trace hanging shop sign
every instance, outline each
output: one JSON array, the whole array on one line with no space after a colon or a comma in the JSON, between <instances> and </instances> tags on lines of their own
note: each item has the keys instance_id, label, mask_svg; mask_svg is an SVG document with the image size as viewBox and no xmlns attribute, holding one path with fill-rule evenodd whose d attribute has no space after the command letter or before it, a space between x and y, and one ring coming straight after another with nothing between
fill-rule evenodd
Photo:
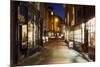
<instances>
[{"instance_id":1,"label":"hanging shop sign","mask_svg":"<svg viewBox=\"0 0 100 67\"><path fill-rule=\"evenodd\" d=\"M25 21L25 17L22 15L18 15L18 18L19 22L24 23Z\"/></svg>"}]
</instances>

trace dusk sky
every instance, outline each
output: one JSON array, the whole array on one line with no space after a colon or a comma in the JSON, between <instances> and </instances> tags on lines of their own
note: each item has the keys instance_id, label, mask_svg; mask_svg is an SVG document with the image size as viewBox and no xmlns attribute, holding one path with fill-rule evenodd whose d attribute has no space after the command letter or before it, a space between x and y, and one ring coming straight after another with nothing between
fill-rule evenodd
<instances>
[{"instance_id":1,"label":"dusk sky","mask_svg":"<svg viewBox=\"0 0 100 67\"><path fill-rule=\"evenodd\" d=\"M53 3L49 3L48 6L52 8L53 8L53 10L55 13L56 14L63 18L64 18L64 9L63 4Z\"/></svg>"}]
</instances>

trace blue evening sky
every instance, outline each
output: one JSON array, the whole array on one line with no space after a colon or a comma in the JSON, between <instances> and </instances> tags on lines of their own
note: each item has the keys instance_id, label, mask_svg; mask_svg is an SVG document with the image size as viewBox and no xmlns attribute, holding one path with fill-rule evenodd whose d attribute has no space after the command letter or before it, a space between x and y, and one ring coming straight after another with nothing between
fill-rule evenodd
<instances>
[{"instance_id":1,"label":"blue evening sky","mask_svg":"<svg viewBox=\"0 0 100 67\"><path fill-rule=\"evenodd\" d=\"M52 8L53 8L53 10L55 13L56 14L63 18L64 18L64 9L63 4L53 3L49 3L48 6Z\"/></svg>"}]
</instances>

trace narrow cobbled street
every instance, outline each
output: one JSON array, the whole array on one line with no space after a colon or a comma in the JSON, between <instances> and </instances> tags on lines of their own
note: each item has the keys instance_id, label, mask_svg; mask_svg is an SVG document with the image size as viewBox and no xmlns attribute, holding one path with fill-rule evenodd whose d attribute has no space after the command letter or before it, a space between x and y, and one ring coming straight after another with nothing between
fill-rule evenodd
<instances>
[{"instance_id":1,"label":"narrow cobbled street","mask_svg":"<svg viewBox=\"0 0 100 67\"><path fill-rule=\"evenodd\" d=\"M88 61L84 59L81 55L82 54L80 54L76 51L72 49L69 49L64 41L65 40L56 39L54 40L52 40L45 44L43 49L41 51L34 54L21 62L21 65L32 65L32 64L36 65L39 64L37 65L44 64L59 64L74 63L79 62L80 63L84 62L88 62Z\"/></svg>"}]
</instances>

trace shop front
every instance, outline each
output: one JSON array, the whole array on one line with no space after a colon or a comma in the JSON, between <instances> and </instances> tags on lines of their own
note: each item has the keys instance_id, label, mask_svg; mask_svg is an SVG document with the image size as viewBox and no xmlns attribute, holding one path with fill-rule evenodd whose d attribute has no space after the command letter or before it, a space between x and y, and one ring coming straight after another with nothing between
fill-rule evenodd
<instances>
[{"instance_id":1,"label":"shop front","mask_svg":"<svg viewBox=\"0 0 100 67\"><path fill-rule=\"evenodd\" d=\"M84 53L88 54L89 57L93 60L95 60L95 30L96 32L95 27L95 17L90 19L86 22L84 23L82 23L74 27L70 30L69 42L73 42L73 48L78 51L80 52L84 52Z\"/></svg>"},{"instance_id":2,"label":"shop front","mask_svg":"<svg viewBox=\"0 0 100 67\"><path fill-rule=\"evenodd\" d=\"M18 33L17 31L18 35L18 47L19 45L18 49L19 51L18 52L18 56L19 58L24 55L25 57L27 54L28 40L28 29L27 31L28 27L27 23L28 19L28 8L21 3L19 3L18 8Z\"/></svg>"},{"instance_id":3,"label":"shop front","mask_svg":"<svg viewBox=\"0 0 100 67\"><path fill-rule=\"evenodd\" d=\"M37 47L41 46L41 42L40 44L41 40L42 42L41 37L42 37L41 32L41 25L40 18L41 20L40 15L40 14L38 10L36 8L32 7L31 6L29 3L21 3L21 1L18 7L18 41L19 49L18 47L19 51L18 53L19 57L23 56L27 56L31 55L36 52L37 52L39 48Z\"/></svg>"},{"instance_id":4,"label":"shop front","mask_svg":"<svg viewBox=\"0 0 100 67\"><path fill-rule=\"evenodd\" d=\"M73 48L78 51L82 51L82 47L81 47L84 43L84 30L85 24L83 23L81 24L80 24L74 27L70 30L70 34L69 41L72 42L73 42Z\"/></svg>"},{"instance_id":5,"label":"shop front","mask_svg":"<svg viewBox=\"0 0 100 67\"><path fill-rule=\"evenodd\" d=\"M95 40L96 28L95 30L96 26L96 21L94 16L93 18L89 19L86 23L86 29L88 33L88 53L89 57L93 60L95 60Z\"/></svg>"}]
</instances>

